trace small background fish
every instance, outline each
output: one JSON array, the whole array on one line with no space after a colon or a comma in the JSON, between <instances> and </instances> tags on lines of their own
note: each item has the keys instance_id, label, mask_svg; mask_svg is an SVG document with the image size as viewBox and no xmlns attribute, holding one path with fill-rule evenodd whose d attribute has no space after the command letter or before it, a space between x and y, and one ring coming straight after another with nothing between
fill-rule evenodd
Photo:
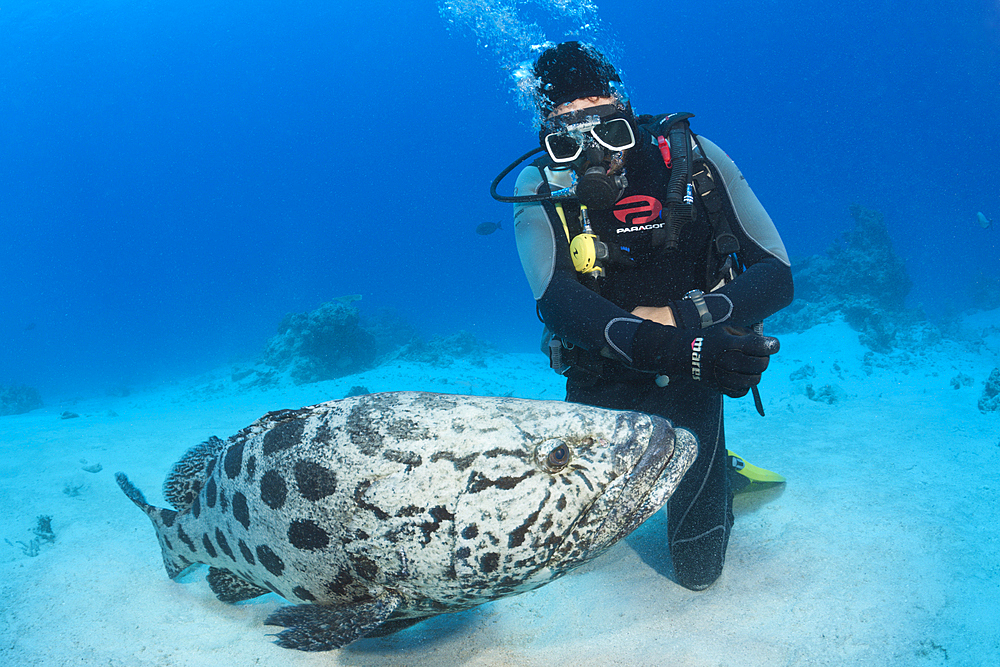
<instances>
[{"instance_id":1,"label":"small background fish","mask_svg":"<svg viewBox=\"0 0 1000 667\"><path fill-rule=\"evenodd\" d=\"M476 233L483 236L492 234L499 229L502 229L500 222L483 222L476 227Z\"/></svg>"},{"instance_id":2,"label":"small background fish","mask_svg":"<svg viewBox=\"0 0 1000 667\"><path fill-rule=\"evenodd\" d=\"M993 223L991 219L987 218L982 212L977 212L977 221L980 226L984 229L988 229L992 228Z\"/></svg>"}]
</instances>

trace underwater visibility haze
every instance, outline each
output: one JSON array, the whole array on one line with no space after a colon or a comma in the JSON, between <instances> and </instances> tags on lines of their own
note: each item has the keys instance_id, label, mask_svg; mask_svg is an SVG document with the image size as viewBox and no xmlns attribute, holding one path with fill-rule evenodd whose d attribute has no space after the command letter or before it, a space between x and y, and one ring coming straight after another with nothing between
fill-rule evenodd
<instances>
[{"instance_id":1,"label":"underwater visibility haze","mask_svg":"<svg viewBox=\"0 0 1000 667\"><path fill-rule=\"evenodd\" d=\"M479 223L508 220L511 212L486 194L493 175L538 141L514 87L513 64L533 59L531 39L584 38L613 53L637 112L693 111L694 130L712 138L734 157L774 219L793 258L821 252L852 224L847 209L853 202L881 211L915 284L910 300L933 316L974 306L968 295L973 280L1000 275L1000 239L976 224L976 213L1000 216L1000 171L993 148L1000 144L1000 11L994 1L978 0L918 7L907 3L731 3L441 2L373 2L357 5L310 2L14 2L0 6L0 281L0 382L26 383L49 393L162 379L256 353L286 313L307 311L341 294L362 293L364 309L394 308L427 335L465 329L506 349L534 349L538 327L510 233L474 234Z\"/></svg>"}]
</instances>

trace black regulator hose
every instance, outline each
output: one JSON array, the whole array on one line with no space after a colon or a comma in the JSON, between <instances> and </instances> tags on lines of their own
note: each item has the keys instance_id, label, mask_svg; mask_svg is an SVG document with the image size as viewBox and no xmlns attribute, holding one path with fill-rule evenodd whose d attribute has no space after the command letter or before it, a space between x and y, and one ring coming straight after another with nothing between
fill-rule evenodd
<instances>
[{"instance_id":1,"label":"black regulator hose","mask_svg":"<svg viewBox=\"0 0 1000 667\"><path fill-rule=\"evenodd\" d=\"M495 200L506 203L526 203L542 201L552 198L549 194L544 194L521 196L505 196L497 194L497 188L501 181L514 169L530 157L544 150L544 147L536 147L520 157L503 170L492 182L490 190L490 194Z\"/></svg>"},{"instance_id":2,"label":"black regulator hose","mask_svg":"<svg viewBox=\"0 0 1000 667\"><path fill-rule=\"evenodd\" d=\"M693 205L684 202L690 180L690 141L687 120L682 120L671 127L668 134L670 147L672 154L672 167L667 189L667 210L665 214L666 224L664 247L668 250L675 250L678 245L680 230L693 216Z\"/></svg>"}]
</instances>

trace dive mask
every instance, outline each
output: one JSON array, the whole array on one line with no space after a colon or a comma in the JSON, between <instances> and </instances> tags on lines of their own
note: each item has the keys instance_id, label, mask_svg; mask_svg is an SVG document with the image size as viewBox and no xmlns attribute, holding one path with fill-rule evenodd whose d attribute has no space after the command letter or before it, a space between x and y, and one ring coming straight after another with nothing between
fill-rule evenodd
<instances>
[{"instance_id":1,"label":"dive mask","mask_svg":"<svg viewBox=\"0 0 1000 667\"><path fill-rule=\"evenodd\" d=\"M586 108L549 118L543 123L541 135L542 143L553 162L560 164L576 161L588 146L597 145L612 152L620 152L635 146L635 135L629 122L621 113L617 106L612 104Z\"/></svg>"}]
</instances>

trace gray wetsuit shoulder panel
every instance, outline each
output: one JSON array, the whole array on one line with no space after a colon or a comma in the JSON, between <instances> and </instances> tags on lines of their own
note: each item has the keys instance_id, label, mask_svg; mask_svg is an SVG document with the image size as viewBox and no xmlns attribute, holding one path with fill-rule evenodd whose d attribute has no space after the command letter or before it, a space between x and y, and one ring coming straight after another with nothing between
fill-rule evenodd
<instances>
[{"instance_id":1,"label":"gray wetsuit shoulder panel","mask_svg":"<svg viewBox=\"0 0 1000 667\"><path fill-rule=\"evenodd\" d=\"M518 251L524 271L535 299L541 299L554 274L556 259L556 243L554 227L541 203L533 202L514 205L515 236ZM515 196L536 195L544 184L540 170L533 165L523 169L518 176L515 187ZM546 176L553 188L568 187L571 183L571 176L566 169L555 172L546 169Z\"/></svg>"},{"instance_id":2,"label":"gray wetsuit shoulder panel","mask_svg":"<svg viewBox=\"0 0 1000 667\"><path fill-rule=\"evenodd\" d=\"M699 134L697 139L705 156L722 176L727 192L738 222L745 234L763 249L786 265L790 266L788 254L772 220L748 184L736 165L720 147Z\"/></svg>"}]
</instances>

